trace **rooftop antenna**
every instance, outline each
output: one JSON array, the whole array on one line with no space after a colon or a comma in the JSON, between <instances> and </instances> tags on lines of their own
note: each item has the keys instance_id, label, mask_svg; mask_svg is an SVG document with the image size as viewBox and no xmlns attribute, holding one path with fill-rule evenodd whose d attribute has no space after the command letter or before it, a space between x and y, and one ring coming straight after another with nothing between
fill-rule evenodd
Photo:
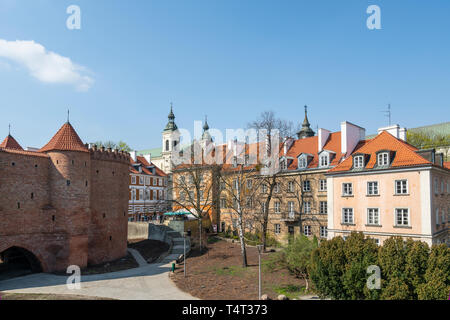
<instances>
[{"instance_id":1,"label":"rooftop antenna","mask_svg":"<svg viewBox=\"0 0 450 320\"><path fill-rule=\"evenodd\" d=\"M70 115L70 111L68 108L67 113L67 123L69 123Z\"/></svg>"},{"instance_id":2,"label":"rooftop antenna","mask_svg":"<svg viewBox=\"0 0 450 320\"><path fill-rule=\"evenodd\" d=\"M10 136L11 130L11 124L9 124L8 128L9 126L8 135L9 136Z\"/></svg>"},{"instance_id":3,"label":"rooftop antenna","mask_svg":"<svg viewBox=\"0 0 450 320\"><path fill-rule=\"evenodd\" d=\"M392 105L388 104L388 109L380 112L386 113L385 114L385 116L388 117L389 125L390 127L391 123L391 106Z\"/></svg>"}]
</instances>

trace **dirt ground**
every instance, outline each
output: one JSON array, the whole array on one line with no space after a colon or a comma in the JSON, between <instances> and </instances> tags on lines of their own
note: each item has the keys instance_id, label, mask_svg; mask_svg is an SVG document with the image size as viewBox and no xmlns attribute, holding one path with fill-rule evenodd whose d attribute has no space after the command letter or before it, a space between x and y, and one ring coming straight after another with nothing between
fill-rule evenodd
<instances>
[{"instance_id":1,"label":"dirt ground","mask_svg":"<svg viewBox=\"0 0 450 320\"><path fill-rule=\"evenodd\" d=\"M219 241L217 242L208 244L208 251L202 255L198 255L198 251L192 251L187 260L187 278L184 278L183 267L183 263L179 264L174 274L171 274L171 278L180 289L192 295L201 299L222 300L258 300L258 256L257 249L253 247L247 247L248 262L249 266L246 268L242 268L242 260L239 244L225 241ZM291 299L296 298L303 293L305 282L290 274L288 270L281 270L272 272L262 269L262 294L266 294L272 299L276 299L279 294L283 294L287 296ZM265 253L262 257L263 260L273 253Z\"/></svg>"},{"instance_id":2,"label":"dirt ground","mask_svg":"<svg viewBox=\"0 0 450 320\"><path fill-rule=\"evenodd\" d=\"M169 250L169 246L167 243L155 240L144 239L140 240L128 240L128 247L138 250L145 260L150 263L156 260L161 255Z\"/></svg>"}]
</instances>

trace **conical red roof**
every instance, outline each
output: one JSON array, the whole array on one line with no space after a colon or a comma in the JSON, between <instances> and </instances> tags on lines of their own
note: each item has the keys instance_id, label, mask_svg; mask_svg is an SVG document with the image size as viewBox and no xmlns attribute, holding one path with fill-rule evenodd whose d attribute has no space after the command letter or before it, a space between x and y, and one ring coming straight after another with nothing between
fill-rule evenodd
<instances>
[{"instance_id":1,"label":"conical red roof","mask_svg":"<svg viewBox=\"0 0 450 320\"><path fill-rule=\"evenodd\" d=\"M17 141L10 135L8 135L5 139L0 145L0 148L6 149L23 150L23 149Z\"/></svg>"},{"instance_id":2,"label":"conical red roof","mask_svg":"<svg viewBox=\"0 0 450 320\"><path fill-rule=\"evenodd\" d=\"M70 151L75 151L88 152L88 150L83 143L74 129L69 122L68 122L63 125L49 142L43 147L38 151L45 152L53 150Z\"/></svg>"}]
</instances>

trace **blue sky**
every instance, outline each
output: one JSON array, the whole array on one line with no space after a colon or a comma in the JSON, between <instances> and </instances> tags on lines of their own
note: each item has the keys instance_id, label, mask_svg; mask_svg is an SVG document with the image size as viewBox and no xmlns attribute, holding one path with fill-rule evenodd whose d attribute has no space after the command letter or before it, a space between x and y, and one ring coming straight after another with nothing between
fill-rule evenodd
<instances>
[{"instance_id":1,"label":"blue sky","mask_svg":"<svg viewBox=\"0 0 450 320\"><path fill-rule=\"evenodd\" d=\"M177 126L193 130L193 120L202 120L207 113L210 127L221 129L243 127L263 110L274 110L280 117L297 122L303 121L303 105L309 105L309 118L314 130L316 126L338 131L340 121L347 120L364 127L369 134L388 123L381 110L392 104L392 121L406 127L413 127L449 121L450 99L450 43L448 39L450 28L450 2L446 0L418 1L349 0L345 1L205 0L174 1L124 0L67 1L59 0L0 0L0 39L9 43L19 40L30 40L82 67L78 72L92 80L87 90L79 90L77 82L63 83L43 81L46 74L37 76L13 57L0 57L0 139L7 135L8 123L12 123L12 133L23 146L42 147L65 121L67 107L71 112L71 120L83 141L110 140L123 140L137 150L161 146L161 132L167 121L169 105L173 100ZM66 8L73 3L81 8L81 30L66 29ZM367 7L373 3L381 7L381 30L370 30L366 27Z\"/></svg>"}]
</instances>

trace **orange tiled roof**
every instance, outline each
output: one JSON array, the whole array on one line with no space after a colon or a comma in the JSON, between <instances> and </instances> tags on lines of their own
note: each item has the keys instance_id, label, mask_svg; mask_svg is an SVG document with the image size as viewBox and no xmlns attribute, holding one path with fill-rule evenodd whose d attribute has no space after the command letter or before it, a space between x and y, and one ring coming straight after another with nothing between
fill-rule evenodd
<instances>
[{"instance_id":1,"label":"orange tiled roof","mask_svg":"<svg viewBox=\"0 0 450 320\"><path fill-rule=\"evenodd\" d=\"M295 140L290 148L287 152L285 156L292 158L293 162L289 164L288 170L296 170L298 167L298 156L303 153L310 154L314 157L308 165L308 168L317 168L319 163L318 162L319 157L318 154L318 136L314 136L301 139ZM341 132L335 132L330 134L322 150L332 151L336 156L330 161L330 166L336 166L341 160L345 155L341 153Z\"/></svg>"},{"instance_id":2,"label":"orange tiled roof","mask_svg":"<svg viewBox=\"0 0 450 320\"><path fill-rule=\"evenodd\" d=\"M163 177L168 175L165 173L160 169L152 163L150 163L144 158L146 157L138 156L136 158L137 161L134 161L134 160L130 158L130 163L133 164L131 165L140 163L142 166L142 172L140 172L136 170L131 166L130 167L130 171L131 173L140 174L154 175ZM155 168L155 174L151 174L153 173L148 169L145 167L151 166L153 165Z\"/></svg>"},{"instance_id":3,"label":"orange tiled roof","mask_svg":"<svg viewBox=\"0 0 450 320\"><path fill-rule=\"evenodd\" d=\"M84 145L76 132L70 123L66 122L58 131L53 137L44 147L39 150L39 152L45 152L55 150L70 151L74 151L89 152L85 145Z\"/></svg>"},{"instance_id":4,"label":"orange tiled roof","mask_svg":"<svg viewBox=\"0 0 450 320\"><path fill-rule=\"evenodd\" d=\"M351 154L362 153L370 156L364 169L373 169L376 163L376 152L383 150L387 150L395 152L394 157L390 165L391 168L423 165L429 165L433 164L415 152L418 149L402 140L396 138L386 131L384 131L371 140L361 141L355 149L355 151ZM350 170L353 166L353 157L349 157L330 171L328 172L341 172Z\"/></svg>"},{"instance_id":5,"label":"orange tiled roof","mask_svg":"<svg viewBox=\"0 0 450 320\"><path fill-rule=\"evenodd\" d=\"M17 141L10 135L8 135L0 145L0 148L5 149L22 150L23 152L23 149Z\"/></svg>"},{"instance_id":6,"label":"orange tiled roof","mask_svg":"<svg viewBox=\"0 0 450 320\"><path fill-rule=\"evenodd\" d=\"M29 151L14 149L4 149L0 148L0 152L4 152L12 154L16 154L28 156L44 157L48 158L49 157L47 154L39 152Z\"/></svg>"},{"instance_id":7,"label":"orange tiled roof","mask_svg":"<svg viewBox=\"0 0 450 320\"><path fill-rule=\"evenodd\" d=\"M443 164L445 168L450 169L450 161L448 162L444 162L444 164Z\"/></svg>"}]
</instances>

